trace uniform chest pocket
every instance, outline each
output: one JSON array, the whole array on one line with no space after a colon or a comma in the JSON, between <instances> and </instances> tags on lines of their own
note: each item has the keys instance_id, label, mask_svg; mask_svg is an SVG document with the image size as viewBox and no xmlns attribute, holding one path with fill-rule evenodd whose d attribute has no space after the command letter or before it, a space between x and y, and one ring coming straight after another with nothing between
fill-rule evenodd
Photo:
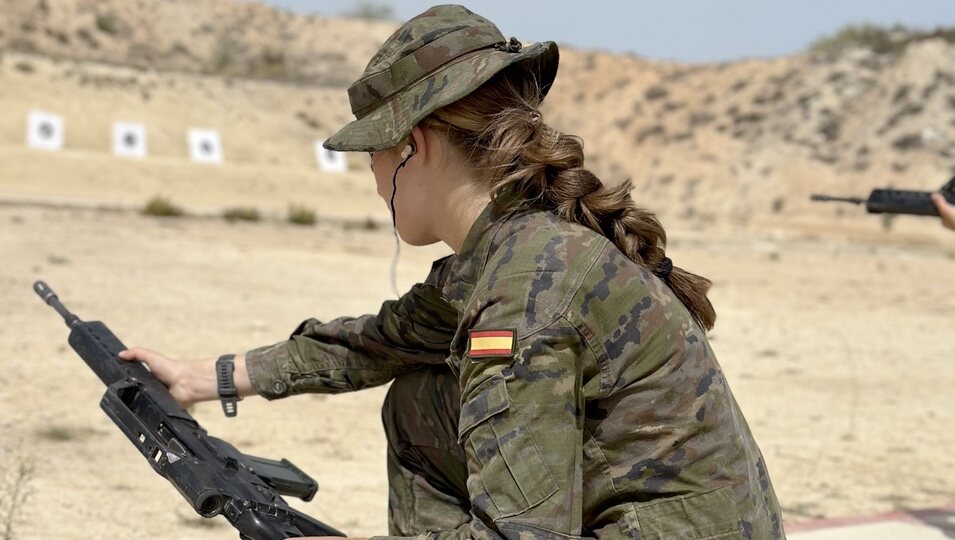
<instances>
[{"instance_id":1,"label":"uniform chest pocket","mask_svg":"<svg viewBox=\"0 0 955 540\"><path fill-rule=\"evenodd\" d=\"M468 488L473 504L493 520L522 513L544 501L558 489L553 477L542 456L537 443L519 411L509 400L504 377L494 376L470 393L462 405L459 426L459 440L468 456Z\"/></svg>"}]
</instances>

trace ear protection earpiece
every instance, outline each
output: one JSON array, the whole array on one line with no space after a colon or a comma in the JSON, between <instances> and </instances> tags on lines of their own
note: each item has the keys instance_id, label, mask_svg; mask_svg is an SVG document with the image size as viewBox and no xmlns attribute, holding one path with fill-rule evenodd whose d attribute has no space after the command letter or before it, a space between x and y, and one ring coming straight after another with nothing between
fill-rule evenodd
<instances>
[{"instance_id":1,"label":"ear protection earpiece","mask_svg":"<svg viewBox=\"0 0 955 540\"><path fill-rule=\"evenodd\" d=\"M401 157L404 161L408 159L416 153L416 146L412 143L405 146L401 153Z\"/></svg>"}]
</instances>

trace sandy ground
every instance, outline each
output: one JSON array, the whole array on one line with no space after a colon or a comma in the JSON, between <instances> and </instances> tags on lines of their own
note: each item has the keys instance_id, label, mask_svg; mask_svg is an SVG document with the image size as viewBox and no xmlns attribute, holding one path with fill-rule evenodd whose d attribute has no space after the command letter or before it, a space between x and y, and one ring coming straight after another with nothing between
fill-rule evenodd
<instances>
[{"instance_id":1,"label":"sandy ground","mask_svg":"<svg viewBox=\"0 0 955 540\"><path fill-rule=\"evenodd\" d=\"M235 538L225 519L199 519L165 480L154 474L97 406L104 387L66 344L67 328L30 290L33 279L44 278L80 317L105 320L127 345L149 346L180 358L202 358L279 341L303 318L367 313L391 295L387 271L393 244L388 232L264 223L228 225L217 220L148 218L129 213L0 206L0 407L0 469L7 471L19 460L30 459L37 465L16 531L22 539L157 538ZM671 230L670 256L681 266L710 277L719 318L711 339L732 387L765 454L788 524L809 519L951 504L955 499L955 373L952 328L955 312L955 238L928 236L915 243L869 234L850 240L819 225L814 229L690 231ZM198 405L192 413L212 434L227 439L249 454L290 460L319 480L321 491L311 503L294 503L298 508L356 536L386 532L384 442L378 415L384 388L349 395L329 396L306 395L269 403L255 398L242 401L237 419L224 419L217 403ZM404 249L398 275L402 289L421 278L441 248Z\"/></svg>"}]
</instances>

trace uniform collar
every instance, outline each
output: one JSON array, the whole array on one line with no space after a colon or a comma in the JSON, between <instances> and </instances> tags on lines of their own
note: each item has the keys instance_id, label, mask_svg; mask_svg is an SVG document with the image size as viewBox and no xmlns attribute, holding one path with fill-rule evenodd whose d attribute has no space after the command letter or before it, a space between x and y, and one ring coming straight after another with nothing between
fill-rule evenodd
<instances>
[{"instance_id":1,"label":"uniform collar","mask_svg":"<svg viewBox=\"0 0 955 540\"><path fill-rule=\"evenodd\" d=\"M487 263L491 244L494 234L501 224L501 215L495 202L491 201L475 221L468 233L462 245L461 249L456 255L450 269L448 277L442 289L442 297L460 313L464 310Z\"/></svg>"}]
</instances>

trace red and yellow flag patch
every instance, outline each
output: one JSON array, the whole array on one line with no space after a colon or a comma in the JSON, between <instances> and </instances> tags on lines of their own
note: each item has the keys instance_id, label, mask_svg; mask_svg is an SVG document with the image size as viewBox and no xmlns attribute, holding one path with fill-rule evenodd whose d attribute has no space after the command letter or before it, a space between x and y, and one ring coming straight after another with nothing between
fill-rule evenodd
<instances>
[{"instance_id":1,"label":"red and yellow flag patch","mask_svg":"<svg viewBox=\"0 0 955 540\"><path fill-rule=\"evenodd\" d=\"M487 330L485 331L469 331L469 337L468 356L473 358L504 357L513 355L516 347L515 341L515 332L511 330Z\"/></svg>"}]
</instances>

